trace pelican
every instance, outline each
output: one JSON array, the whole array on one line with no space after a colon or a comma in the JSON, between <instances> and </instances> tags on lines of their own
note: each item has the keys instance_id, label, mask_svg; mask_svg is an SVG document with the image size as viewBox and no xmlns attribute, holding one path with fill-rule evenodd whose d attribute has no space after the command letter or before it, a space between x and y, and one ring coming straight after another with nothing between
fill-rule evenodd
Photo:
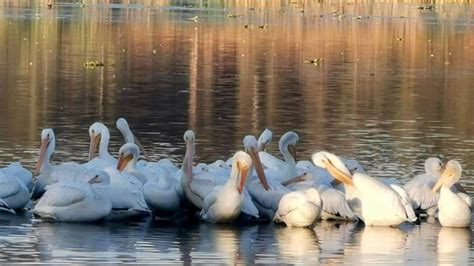
<instances>
[{"instance_id":1,"label":"pelican","mask_svg":"<svg viewBox=\"0 0 474 266\"><path fill-rule=\"evenodd\" d=\"M20 164L15 163L0 169L0 210L4 210L13 213L25 207L30 201L30 192L28 186L32 181L32 174L21 166Z\"/></svg>"},{"instance_id":2,"label":"pelican","mask_svg":"<svg viewBox=\"0 0 474 266\"><path fill-rule=\"evenodd\" d=\"M36 167L36 174L40 174L36 178L36 182L33 189L32 198L37 200L44 192L46 186L58 181L59 178L66 176L73 177L83 181L90 178L91 174L89 169L83 165L72 162L67 162L56 165L51 165L50 158L55 149L55 135L53 129L47 128L42 130L41 135L41 142L40 155Z\"/></svg>"},{"instance_id":3,"label":"pelican","mask_svg":"<svg viewBox=\"0 0 474 266\"><path fill-rule=\"evenodd\" d=\"M266 144L267 146L272 140L273 133L269 129L265 129L260 135L257 141L258 145L258 151L261 152L265 152L266 148Z\"/></svg>"},{"instance_id":4,"label":"pelican","mask_svg":"<svg viewBox=\"0 0 474 266\"><path fill-rule=\"evenodd\" d=\"M470 227L471 213L472 199L467 194L460 192L453 192L451 188L454 184L460 180L462 171L461 165L455 160L450 160L446 165L445 169L432 190L434 192L440 190L440 196L438 202L438 218L442 226L447 227Z\"/></svg>"},{"instance_id":5,"label":"pelican","mask_svg":"<svg viewBox=\"0 0 474 266\"><path fill-rule=\"evenodd\" d=\"M88 182L80 181L72 179L60 179L59 182L53 184L46 187L46 191L34 208L33 213L41 217L58 221L69 222L89 222L98 220L103 218L109 214L111 210L111 204L109 200L103 193L103 189L108 183L110 179L108 174L103 171L99 171L97 175L93 176Z\"/></svg>"},{"instance_id":6,"label":"pelican","mask_svg":"<svg viewBox=\"0 0 474 266\"><path fill-rule=\"evenodd\" d=\"M240 151L234 155L232 168L230 176L225 185L220 185L213 187L209 193L205 195L200 196L204 198L203 207L200 213L201 218L205 221L213 223L223 223L232 222L240 214L243 197L242 193L247 177L248 171L252 164L252 161L249 155L244 152Z\"/></svg>"},{"instance_id":7,"label":"pelican","mask_svg":"<svg viewBox=\"0 0 474 266\"><path fill-rule=\"evenodd\" d=\"M200 180L194 180L193 175L193 159L195 147L195 135L192 130L188 130L184 133L183 138L186 144L186 150L185 155L183 161L182 168L178 172L179 177L181 186L185 196L190 203L199 209L202 209L203 203L203 199L196 194L191 187L191 183L194 186L199 185ZM213 186L214 184L212 180L203 180L203 182L208 184L203 184L204 186L208 185Z\"/></svg>"},{"instance_id":8,"label":"pelican","mask_svg":"<svg viewBox=\"0 0 474 266\"><path fill-rule=\"evenodd\" d=\"M430 216L434 216L437 210L437 205L439 197L439 193L433 192L432 189L435 184L440 176L442 172L443 166L441 160L437 158L428 158L425 162L424 166L425 170L425 174L418 175L404 185L404 188L409 196L412 200L413 210L421 212L426 212Z\"/></svg>"},{"instance_id":9,"label":"pelican","mask_svg":"<svg viewBox=\"0 0 474 266\"><path fill-rule=\"evenodd\" d=\"M280 139L279 144L279 149L284 158L284 162L278 159L270 159L270 157L265 157L265 153L261 152L259 154L260 159L261 159L263 164L269 169L265 172L266 176L271 176L272 178L283 182L298 175L296 165L296 156L295 147L300 137L294 132L290 131L283 135Z\"/></svg>"},{"instance_id":10,"label":"pelican","mask_svg":"<svg viewBox=\"0 0 474 266\"><path fill-rule=\"evenodd\" d=\"M299 191L294 191L286 194L281 198L277 212L275 213L274 220L284 222L288 226L293 227L304 227L312 225L320 216L322 208L322 202L318 191L314 188L308 188L310 189Z\"/></svg>"},{"instance_id":11,"label":"pelican","mask_svg":"<svg viewBox=\"0 0 474 266\"><path fill-rule=\"evenodd\" d=\"M227 171L211 172L205 170L198 173L193 173L193 161L195 136L192 130L187 130L183 137L186 144L186 151L181 169L178 173L182 189L188 201L199 210L202 210L204 206L204 198L216 185L224 185L228 180ZM244 188L242 192L243 197L243 201L241 205L241 212L249 216L259 218L259 213L257 207L252 203L252 199L248 191ZM218 174L225 174L223 176Z\"/></svg>"},{"instance_id":12,"label":"pelican","mask_svg":"<svg viewBox=\"0 0 474 266\"><path fill-rule=\"evenodd\" d=\"M264 217L272 220L278 208L280 200L284 194L291 192L288 188L284 187L278 180L267 180L260 159L259 155L257 152L258 146L257 141L253 135L249 135L244 138L244 144L245 150L250 156L253 162L252 167L255 167L256 177L253 175L249 175L249 181L246 186L253 201L258 209L260 217ZM249 172L253 174L253 169Z\"/></svg>"},{"instance_id":13,"label":"pelican","mask_svg":"<svg viewBox=\"0 0 474 266\"><path fill-rule=\"evenodd\" d=\"M410 200L404 192L402 188L394 185L388 186L380 181L365 174L356 172L352 175L339 157L327 152L314 153L312 157L314 163L319 166L325 168L337 179L344 184L346 197L351 208L365 224L371 226L375 225L382 226L397 226L406 221L412 222L416 221L416 217L412 208Z\"/></svg>"},{"instance_id":14,"label":"pelican","mask_svg":"<svg viewBox=\"0 0 474 266\"><path fill-rule=\"evenodd\" d=\"M148 179L143 174L135 170L134 164L136 163L136 159L138 147L134 144L127 143L122 146L119 151L119 159L116 167L106 167L104 170L110 175L110 183L107 187L106 194L111 202L112 206L111 219L118 219L124 217L140 216L147 215L150 211L145 201L143 193L143 181Z\"/></svg>"},{"instance_id":15,"label":"pelican","mask_svg":"<svg viewBox=\"0 0 474 266\"><path fill-rule=\"evenodd\" d=\"M105 167L112 166L117 164L117 160L109 154L108 147L110 138L110 134L108 128L104 124L99 122L96 122L91 125L89 129L90 141L89 158L89 162L84 165L90 169L104 169ZM98 157L94 157L97 151L98 146Z\"/></svg>"}]
</instances>

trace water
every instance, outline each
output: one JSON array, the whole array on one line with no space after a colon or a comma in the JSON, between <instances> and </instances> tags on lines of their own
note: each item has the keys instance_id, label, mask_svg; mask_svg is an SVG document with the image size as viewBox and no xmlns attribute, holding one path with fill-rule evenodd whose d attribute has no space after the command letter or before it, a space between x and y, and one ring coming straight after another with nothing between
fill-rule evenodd
<instances>
[{"instance_id":1,"label":"water","mask_svg":"<svg viewBox=\"0 0 474 266\"><path fill-rule=\"evenodd\" d=\"M372 176L400 178L403 182L422 170L423 161L430 156L460 160L464 168L462 183L473 195L474 153L474 96L472 68L474 60L472 5L439 2L435 10L419 10L419 3L340 2L284 1L147 1L105 4L83 0L84 4L59 0L50 11L42 2L6 0L0 3L0 88L0 166L17 160L32 170L38 155L40 130L46 127L53 127L57 136L57 150L52 159L57 162L73 160L83 162L87 159L89 125L98 119L110 126L112 137L110 151L115 155L122 141L114 125L116 118L125 117L153 159L168 157L179 163L185 153L181 134L190 127L197 133L197 162L228 158L236 150L242 149L242 139L245 134L257 134L267 126L274 131L274 140L268 149L276 153L278 137L288 130L296 130L302 138L297 151L300 159L308 158L314 151L328 150L344 156L357 158ZM320 222L312 229L292 229L266 224L247 226L217 226L195 222L171 223L140 221L122 223L74 224L46 223L35 220L28 213L18 216L0 215L0 261L86 262L219 263L421 263L472 263L471 230L440 228L436 220L399 228L366 228L352 224ZM106 66L92 69L83 66L89 60L101 60ZM304 60L324 58L320 65L306 64Z\"/></svg>"}]
</instances>

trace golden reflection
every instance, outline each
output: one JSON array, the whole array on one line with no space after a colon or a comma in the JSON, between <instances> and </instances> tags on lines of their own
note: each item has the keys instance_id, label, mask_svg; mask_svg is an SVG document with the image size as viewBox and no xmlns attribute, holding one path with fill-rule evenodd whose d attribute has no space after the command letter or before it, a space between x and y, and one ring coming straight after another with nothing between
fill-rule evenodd
<instances>
[{"instance_id":1,"label":"golden reflection","mask_svg":"<svg viewBox=\"0 0 474 266\"><path fill-rule=\"evenodd\" d=\"M441 227L438 236L437 252L438 254L438 264L442 264L463 265L469 264L470 251L471 245L471 232L470 228L455 228Z\"/></svg>"},{"instance_id":2,"label":"golden reflection","mask_svg":"<svg viewBox=\"0 0 474 266\"><path fill-rule=\"evenodd\" d=\"M195 130L203 144L213 143L222 136L221 126L226 128L226 145L230 149L240 148L242 136L249 133L256 134L266 127L272 128L277 136L289 129L298 129L302 138L302 157L318 149L339 149L339 154L355 153L357 146L368 134L345 134L351 130L369 128L374 125L391 133L403 142L391 143L388 148L407 149L421 145L432 147L429 151L439 153L454 144L419 138L420 133L437 123L436 133L445 134L462 141L470 139L474 130L472 119L474 95L470 86L474 82L470 69L474 62L472 55L472 30L467 26L470 6L458 5L448 8L440 5L433 11L418 10L414 4L371 2L285 1L189 1L186 7L182 1L123 1L121 8L110 9L98 4L112 1L90 1L60 5L53 0L53 9L46 9L44 0L31 5L31 14L14 7L29 5L30 1L4 1L0 3L0 47L6 52L0 54L0 106L8 115L0 121L0 128L11 142L34 145L41 127L57 123L58 119L72 113L88 115L88 123L98 119L110 122L120 116L135 115L150 123L164 110L187 120L185 124ZM167 90L162 99L139 97L142 89ZM84 69L85 60L102 60L106 66L91 70ZM229 155L198 151L205 160ZM306 64L304 59L324 58L320 65ZM172 5L190 9L186 12L166 9ZM465 153L462 160L474 161L474 153ZM229 19L228 12L243 16ZM172 132L178 135L185 126L181 126ZM135 110L127 105L135 98ZM201 18L197 21L188 20L196 15ZM201 11L211 8L217 12Z\"/></svg>"},{"instance_id":3,"label":"golden reflection","mask_svg":"<svg viewBox=\"0 0 474 266\"><path fill-rule=\"evenodd\" d=\"M406 245L407 241L408 233L401 230L397 228L385 227L370 226L366 226L362 232L360 243L360 254L380 254L391 255L402 254Z\"/></svg>"},{"instance_id":4,"label":"golden reflection","mask_svg":"<svg viewBox=\"0 0 474 266\"><path fill-rule=\"evenodd\" d=\"M303 261L316 261L319 251L319 245L317 237L314 231L308 228L299 228L285 227L283 228L279 228L274 231L277 241L280 254L283 261L287 260L291 263L295 259Z\"/></svg>"}]
</instances>

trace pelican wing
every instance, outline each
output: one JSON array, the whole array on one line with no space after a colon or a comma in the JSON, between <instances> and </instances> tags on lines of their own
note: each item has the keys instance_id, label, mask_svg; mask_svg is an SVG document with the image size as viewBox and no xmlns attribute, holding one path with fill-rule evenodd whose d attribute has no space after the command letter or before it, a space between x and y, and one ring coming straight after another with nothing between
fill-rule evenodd
<instances>
[{"instance_id":1,"label":"pelican wing","mask_svg":"<svg viewBox=\"0 0 474 266\"><path fill-rule=\"evenodd\" d=\"M325 186L321 186L319 189L321 198L323 203L323 211L330 214L335 216L339 216L343 218L351 219L355 219L357 217L350 208L347 202L343 193L335 189Z\"/></svg>"},{"instance_id":2,"label":"pelican wing","mask_svg":"<svg viewBox=\"0 0 474 266\"><path fill-rule=\"evenodd\" d=\"M69 206L75 204L84 200L86 196L86 192L81 187L77 185L56 183L46 187L46 191L40 199L37 204L39 206L43 205L53 207L62 207Z\"/></svg>"},{"instance_id":3,"label":"pelican wing","mask_svg":"<svg viewBox=\"0 0 474 266\"><path fill-rule=\"evenodd\" d=\"M204 178L193 178L191 183L190 184L190 188L193 193L203 200L205 199L206 195L208 195L216 184L215 183L212 179Z\"/></svg>"},{"instance_id":4,"label":"pelican wing","mask_svg":"<svg viewBox=\"0 0 474 266\"><path fill-rule=\"evenodd\" d=\"M417 220L417 218L414 212L411 201L410 197L407 194L405 190L401 187L393 184L389 186L399 195L409 221L411 221L413 222Z\"/></svg>"},{"instance_id":5,"label":"pelican wing","mask_svg":"<svg viewBox=\"0 0 474 266\"><path fill-rule=\"evenodd\" d=\"M18 180L10 178L3 173L0 173L0 199L4 199L14 195L18 194L21 188L21 186Z\"/></svg>"},{"instance_id":6,"label":"pelican wing","mask_svg":"<svg viewBox=\"0 0 474 266\"><path fill-rule=\"evenodd\" d=\"M6 167L1 169L5 174L11 177L13 177L21 181L24 186L25 186L30 192L33 186L33 177L31 172L26 169L19 163L12 163Z\"/></svg>"},{"instance_id":7,"label":"pelican wing","mask_svg":"<svg viewBox=\"0 0 474 266\"><path fill-rule=\"evenodd\" d=\"M472 198L468 195L464 193L457 193L457 194L469 207L470 209L472 206Z\"/></svg>"},{"instance_id":8,"label":"pelican wing","mask_svg":"<svg viewBox=\"0 0 474 266\"><path fill-rule=\"evenodd\" d=\"M205 214L213 204L214 204L218 197L218 191L223 187L221 186L216 186L208 193L204 199L203 208L201 211L201 214Z\"/></svg>"},{"instance_id":9,"label":"pelican wing","mask_svg":"<svg viewBox=\"0 0 474 266\"><path fill-rule=\"evenodd\" d=\"M245 187L242 193L243 197L243 200L241 206L241 212L253 217L259 218L259 213L257 208L253 202L251 197L247 189Z\"/></svg>"}]
</instances>

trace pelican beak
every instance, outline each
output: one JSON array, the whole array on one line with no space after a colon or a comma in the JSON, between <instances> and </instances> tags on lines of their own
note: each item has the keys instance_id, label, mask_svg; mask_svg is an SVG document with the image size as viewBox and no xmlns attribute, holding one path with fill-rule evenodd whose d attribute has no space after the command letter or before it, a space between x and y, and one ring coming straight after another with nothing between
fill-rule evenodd
<instances>
[{"instance_id":1,"label":"pelican beak","mask_svg":"<svg viewBox=\"0 0 474 266\"><path fill-rule=\"evenodd\" d=\"M239 193L242 193L243 189L244 188L248 173L248 166L244 166L238 162L237 163L237 167L239 168L240 176L240 183L238 189Z\"/></svg>"},{"instance_id":2,"label":"pelican beak","mask_svg":"<svg viewBox=\"0 0 474 266\"><path fill-rule=\"evenodd\" d=\"M327 169L331 175L339 181L345 184L352 185L353 185L353 182L351 176L348 175L337 168L336 168L330 160L326 158L323 161Z\"/></svg>"},{"instance_id":3,"label":"pelican beak","mask_svg":"<svg viewBox=\"0 0 474 266\"><path fill-rule=\"evenodd\" d=\"M194 149L194 145L191 141L187 140L186 141L186 146L185 161L186 165L185 166L189 182L190 183L191 183L193 176L193 163Z\"/></svg>"},{"instance_id":4,"label":"pelican beak","mask_svg":"<svg viewBox=\"0 0 474 266\"><path fill-rule=\"evenodd\" d=\"M437 192L441 187L449 178L451 175L451 171L449 169L445 169L442 174L439 178L437 182L432 189L432 192Z\"/></svg>"},{"instance_id":5,"label":"pelican beak","mask_svg":"<svg viewBox=\"0 0 474 266\"><path fill-rule=\"evenodd\" d=\"M259 179L265 190L268 191L270 188L267 181L262 164L256 150L252 148L249 153L255 167L256 172Z\"/></svg>"},{"instance_id":6,"label":"pelican beak","mask_svg":"<svg viewBox=\"0 0 474 266\"><path fill-rule=\"evenodd\" d=\"M99 175L97 175L95 176L88 181L89 184L97 183L101 182L99 180Z\"/></svg>"},{"instance_id":7,"label":"pelican beak","mask_svg":"<svg viewBox=\"0 0 474 266\"><path fill-rule=\"evenodd\" d=\"M121 154L119 157L118 161L117 168L119 171L123 171L127 165L129 161L131 161L133 159L133 155L131 154L125 156Z\"/></svg>"},{"instance_id":8,"label":"pelican beak","mask_svg":"<svg viewBox=\"0 0 474 266\"><path fill-rule=\"evenodd\" d=\"M305 178L307 174L306 172L302 174L292 178L284 182L282 182L283 187L284 186L287 186L291 184L300 182L305 181Z\"/></svg>"},{"instance_id":9,"label":"pelican beak","mask_svg":"<svg viewBox=\"0 0 474 266\"><path fill-rule=\"evenodd\" d=\"M90 142L89 157L89 161L93 159L95 156L96 151L97 153L99 142L100 144L101 136L100 134L99 134L97 135L92 135L91 138Z\"/></svg>"},{"instance_id":10,"label":"pelican beak","mask_svg":"<svg viewBox=\"0 0 474 266\"><path fill-rule=\"evenodd\" d=\"M297 160L296 153L296 147L293 145L289 145L288 148L288 150L291 155L294 159L295 161Z\"/></svg>"},{"instance_id":11,"label":"pelican beak","mask_svg":"<svg viewBox=\"0 0 474 266\"><path fill-rule=\"evenodd\" d=\"M48 138L42 139L41 143L40 154L40 155L36 165L35 174L37 175L40 173L41 167L43 163L46 151L48 147L49 143L49 139Z\"/></svg>"}]
</instances>

